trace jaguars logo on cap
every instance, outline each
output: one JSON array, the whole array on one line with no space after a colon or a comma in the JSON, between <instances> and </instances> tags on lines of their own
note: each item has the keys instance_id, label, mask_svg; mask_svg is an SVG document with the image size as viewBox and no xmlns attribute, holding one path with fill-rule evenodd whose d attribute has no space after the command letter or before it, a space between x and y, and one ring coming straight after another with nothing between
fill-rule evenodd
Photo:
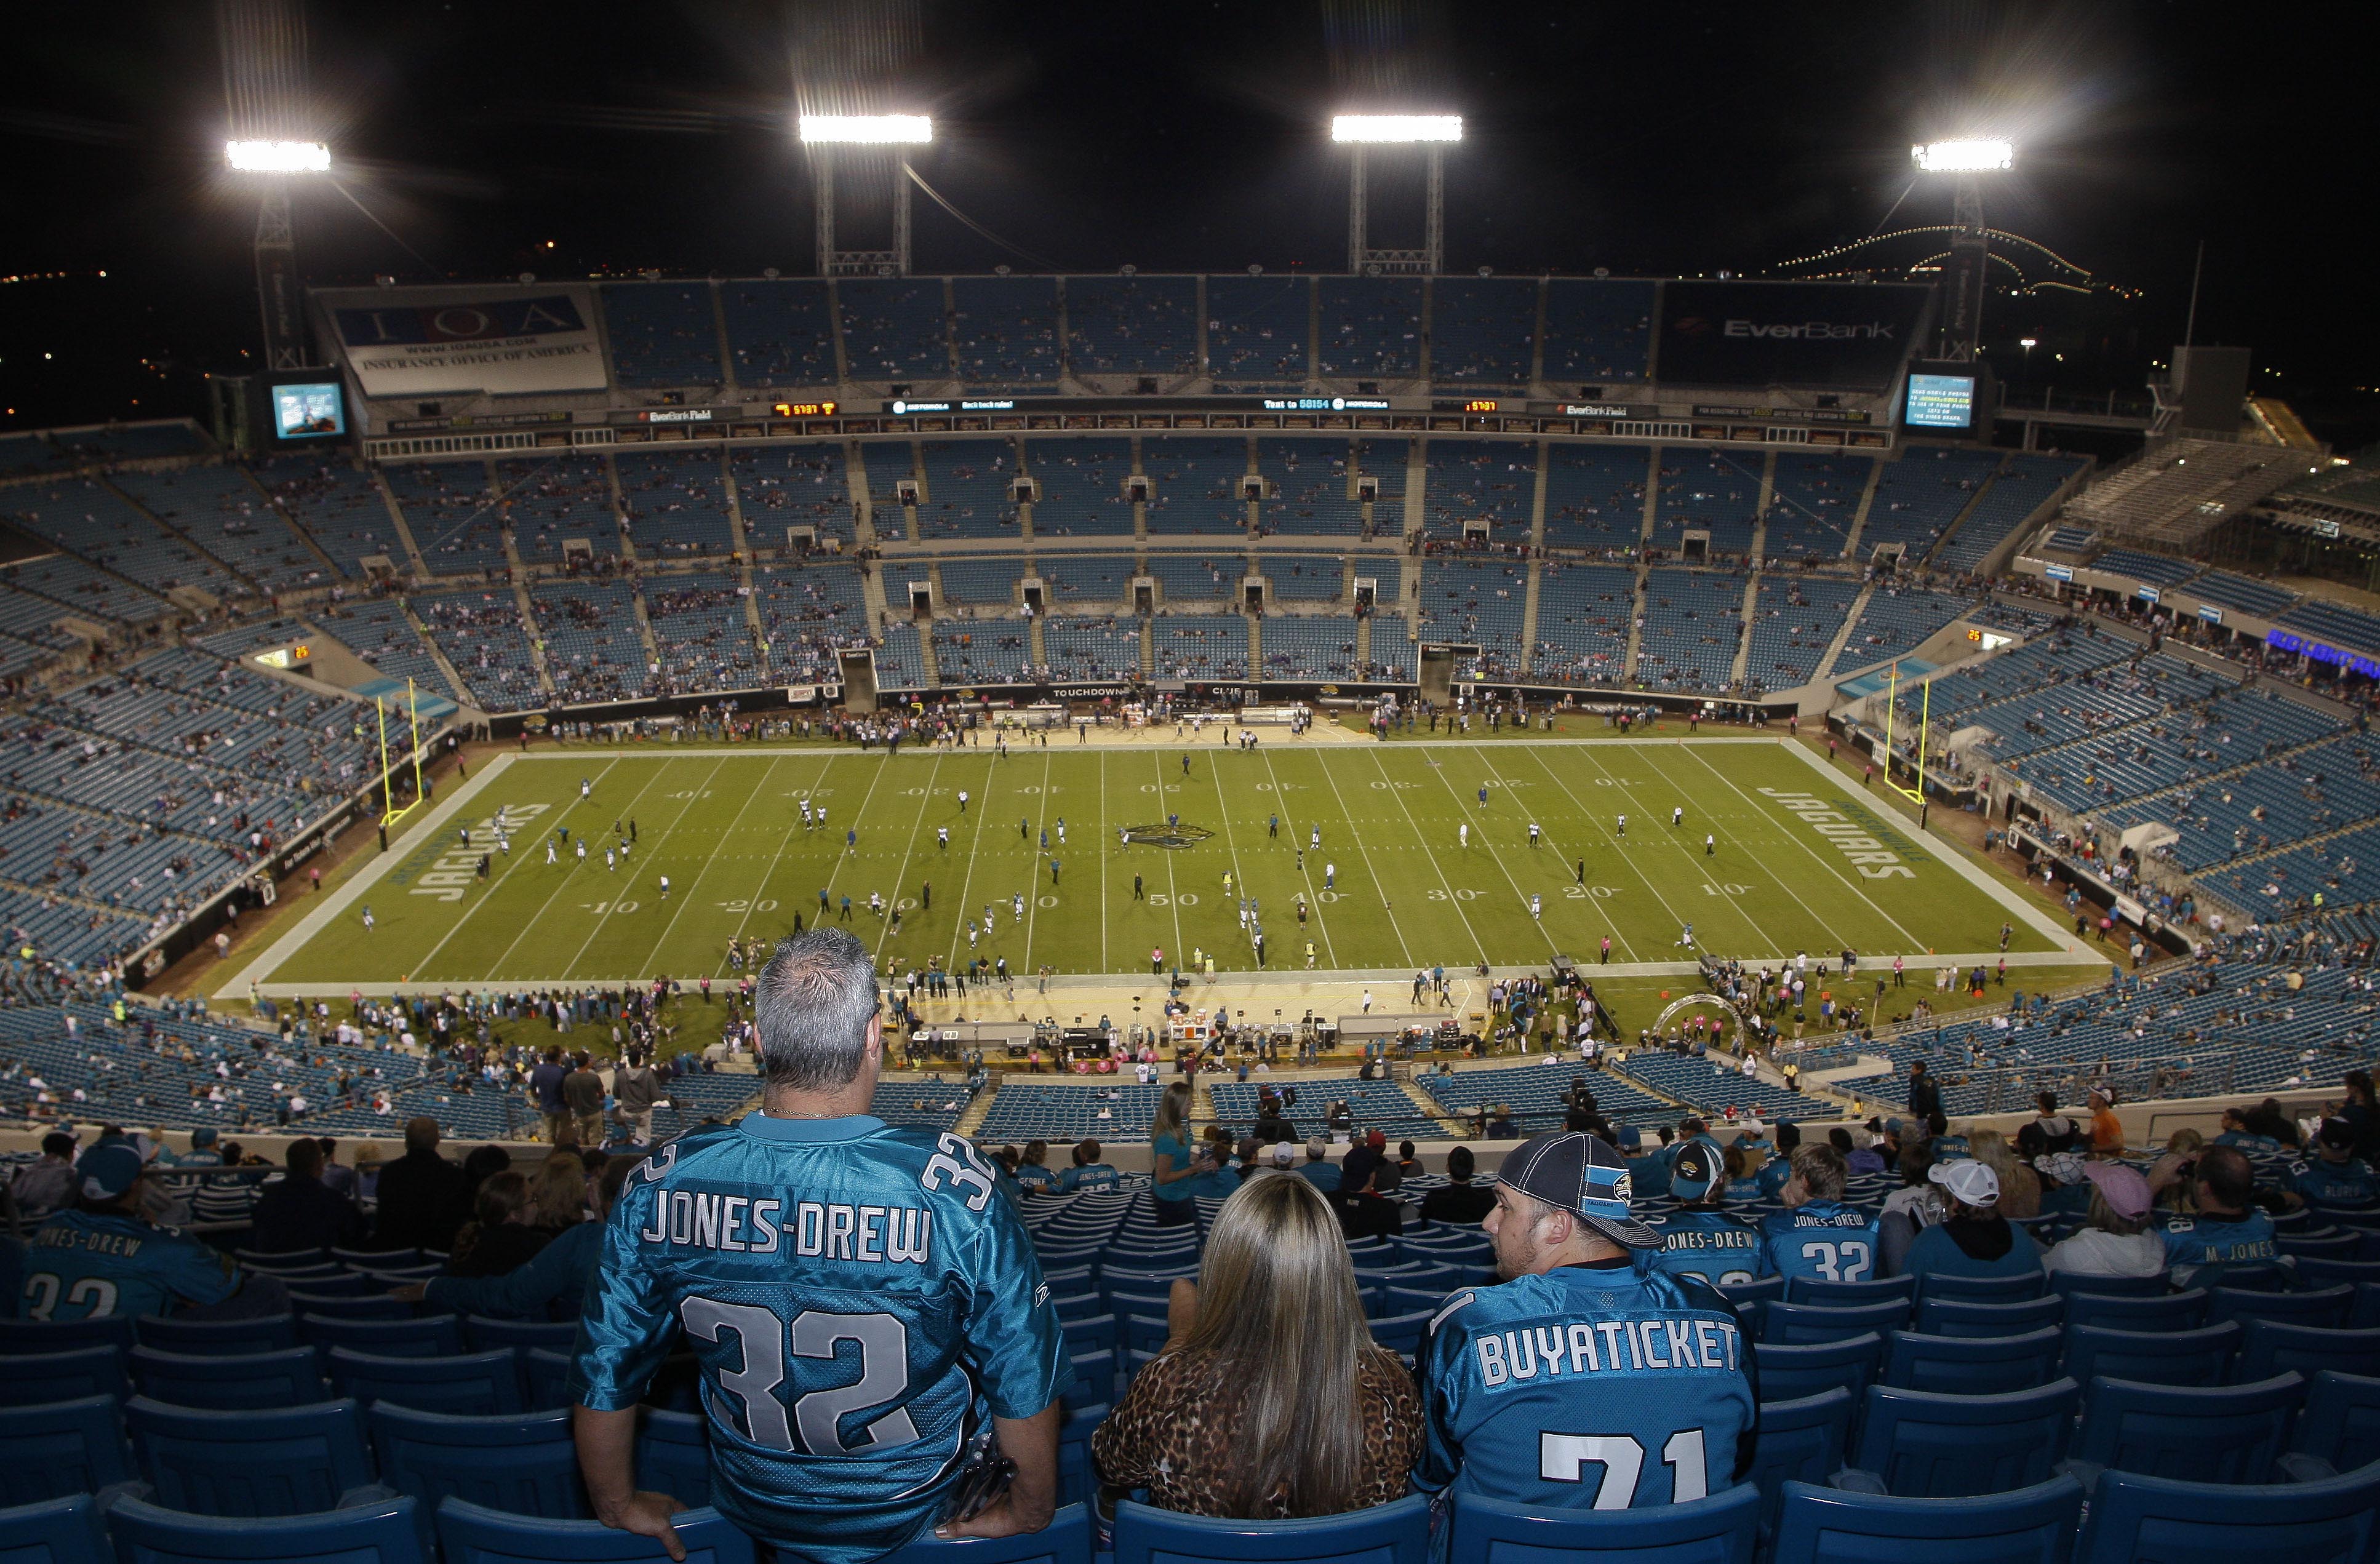
<instances>
[{"instance_id":1,"label":"jaguars logo on cap","mask_svg":"<svg viewBox=\"0 0 2380 1564\"><path fill-rule=\"evenodd\" d=\"M1621 1202L1633 1201L1633 1174L1622 1170L1611 1184L1611 1196Z\"/></svg>"}]
</instances>

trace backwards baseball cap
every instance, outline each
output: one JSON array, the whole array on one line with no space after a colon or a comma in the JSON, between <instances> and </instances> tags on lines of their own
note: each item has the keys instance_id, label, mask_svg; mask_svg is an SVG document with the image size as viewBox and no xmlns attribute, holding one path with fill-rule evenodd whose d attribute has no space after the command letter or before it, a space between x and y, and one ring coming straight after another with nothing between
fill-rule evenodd
<instances>
[{"instance_id":1,"label":"backwards baseball cap","mask_svg":"<svg viewBox=\"0 0 2380 1564\"><path fill-rule=\"evenodd\" d=\"M1285 1168L1294 1167L1298 1149L1293 1143L1284 1141L1275 1145L1270 1148L1269 1157L1274 1166Z\"/></svg>"},{"instance_id":2,"label":"backwards baseball cap","mask_svg":"<svg viewBox=\"0 0 2380 1564\"><path fill-rule=\"evenodd\" d=\"M1385 1132L1378 1128L1373 1128L1366 1133L1366 1145L1375 1150L1386 1148Z\"/></svg>"},{"instance_id":3,"label":"backwards baseball cap","mask_svg":"<svg viewBox=\"0 0 2380 1564\"><path fill-rule=\"evenodd\" d=\"M109 1200L122 1196L144 1172L144 1162L139 1151L127 1140L115 1140L95 1146L82 1155L75 1166L84 1199Z\"/></svg>"},{"instance_id":4,"label":"backwards baseball cap","mask_svg":"<svg viewBox=\"0 0 2380 1564\"><path fill-rule=\"evenodd\" d=\"M1658 1249L1663 1240L1629 1215L1633 1181L1621 1155L1598 1138L1584 1132L1553 1132L1528 1139L1507 1157L1500 1172L1501 1182L1542 1202L1572 1212L1590 1231L1628 1248Z\"/></svg>"},{"instance_id":5,"label":"backwards baseball cap","mask_svg":"<svg viewBox=\"0 0 2380 1564\"><path fill-rule=\"evenodd\" d=\"M1928 1180L1943 1188L1962 1204L1974 1208L1994 1206L2000 1194L1998 1175L1988 1165L1971 1159L1958 1159L1935 1164L1927 1171Z\"/></svg>"},{"instance_id":6,"label":"backwards baseball cap","mask_svg":"<svg viewBox=\"0 0 2380 1564\"><path fill-rule=\"evenodd\" d=\"M214 1147L218 1142L218 1132L213 1126L201 1126L191 1131L191 1144L194 1149Z\"/></svg>"},{"instance_id":7,"label":"backwards baseball cap","mask_svg":"<svg viewBox=\"0 0 2380 1564\"><path fill-rule=\"evenodd\" d=\"M2147 1217L2153 1206L2153 1194L2145 1178L2133 1167L2115 1162L2092 1162L2084 1166L2083 1172L2116 1216L2129 1221L2138 1221Z\"/></svg>"},{"instance_id":8,"label":"backwards baseball cap","mask_svg":"<svg viewBox=\"0 0 2380 1564\"><path fill-rule=\"evenodd\" d=\"M1671 1170L1670 1194L1680 1200L1690 1202L1704 1199L1712 1189L1727 1181L1723 1158L1706 1143L1690 1140L1678 1154Z\"/></svg>"},{"instance_id":9,"label":"backwards baseball cap","mask_svg":"<svg viewBox=\"0 0 2380 1564\"><path fill-rule=\"evenodd\" d=\"M2318 1137L2322 1144L2335 1149L2351 1149L2356 1143L2357 1137L2354 1126L2347 1120L2336 1117L2324 1120L2320 1127Z\"/></svg>"}]
</instances>

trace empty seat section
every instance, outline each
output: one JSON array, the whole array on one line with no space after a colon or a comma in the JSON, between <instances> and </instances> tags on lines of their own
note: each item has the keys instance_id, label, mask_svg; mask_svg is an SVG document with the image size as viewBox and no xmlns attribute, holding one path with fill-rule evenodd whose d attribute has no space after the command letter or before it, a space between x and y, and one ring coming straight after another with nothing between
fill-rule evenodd
<instances>
[{"instance_id":1,"label":"empty seat section","mask_svg":"<svg viewBox=\"0 0 2380 1564\"><path fill-rule=\"evenodd\" d=\"M951 331L961 381L971 389L1004 391L1049 391L1056 389L1061 376L1056 284L1052 277L971 277L953 278Z\"/></svg>"},{"instance_id":2,"label":"empty seat section","mask_svg":"<svg viewBox=\"0 0 2380 1564\"><path fill-rule=\"evenodd\" d=\"M1363 528L1362 504L1354 495L1350 476L1350 448L1343 438L1298 439L1260 436L1257 442L1257 472L1267 480L1267 497L1258 507L1259 526L1266 534L1320 536L1360 536Z\"/></svg>"},{"instance_id":3,"label":"empty seat section","mask_svg":"<svg viewBox=\"0 0 2380 1564\"><path fill-rule=\"evenodd\" d=\"M1150 535L1242 534L1247 529L1247 504L1242 494L1242 483L1248 471L1248 443L1244 436L1145 438L1142 443L1142 466L1152 483L1153 498L1145 510Z\"/></svg>"},{"instance_id":4,"label":"empty seat section","mask_svg":"<svg viewBox=\"0 0 2380 1564\"><path fill-rule=\"evenodd\" d=\"M1024 447L1027 469L1039 484L1039 495L1032 510L1035 537L1130 536L1134 531L1133 509L1123 490L1132 467L1131 442L1114 437L1028 441Z\"/></svg>"},{"instance_id":5,"label":"empty seat section","mask_svg":"<svg viewBox=\"0 0 2380 1564\"><path fill-rule=\"evenodd\" d=\"M1072 276L1064 281L1069 368L1077 376L1140 375L1184 376L1197 372L1197 282L1193 276Z\"/></svg>"},{"instance_id":6,"label":"empty seat section","mask_svg":"<svg viewBox=\"0 0 2380 1564\"><path fill-rule=\"evenodd\" d=\"M1488 540L1502 543L1525 542L1530 533L1539 447L1531 442L1431 440L1426 448L1427 482L1424 531L1434 540L1462 540L1484 526Z\"/></svg>"},{"instance_id":7,"label":"empty seat section","mask_svg":"<svg viewBox=\"0 0 2380 1564\"><path fill-rule=\"evenodd\" d=\"M1634 673L1639 684L1681 692L1717 692L1731 685L1736 653L1742 633L1743 576L1731 574L1667 567L1647 573L1643 603L1645 624Z\"/></svg>"},{"instance_id":8,"label":"empty seat section","mask_svg":"<svg viewBox=\"0 0 2380 1564\"><path fill-rule=\"evenodd\" d=\"M832 312L826 282L815 279L760 279L722 283L719 294L735 378L740 385L750 388L825 388L837 382Z\"/></svg>"},{"instance_id":9,"label":"empty seat section","mask_svg":"<svg viewBox=\"0 0 2380 1564\"><path fill-rule=\"evenodd\" d=\"M677 452L628 451L616 454L614 460L628 531L640 559L649 562L732 553L734 542L720 455L716 450Z\"/></svg>"},{"instance_id":10,"label":"empty seat section","mask_svg":"<svg viewBox=\"0 0 2380 1564\"><path fill-rule=\"evenodd\" d=\"M1548 559L1541 570L1534 677L1542 681L1582 685L1615 686L1624 683L1626 656L1635 602L1636 579L1633 570L1613 566L1568 564Z\"/></svg>"},{"instance_id":11,"label":"empty seat section","mask_svg":"<svg viewBox=\"0 0 2380 1564\"><path fill-rule=\"evenodd\" d=\"M604 284L601 291L615 378L624 386L671 387L714 386L722 382L719 341L710 285L705 282L646 282Z\"/></svg>"},{"instance_id":12,"label":"empty seat section","mask_svg":"<svg viewBox=\"0 0 2380 1564\"><path fill-rule=\"evenodd\" d=\"M1218 392L1301 390L1308 380L1310 313L1314 285L1305 277L1253 275L1245 277L1213 276L1207 284L1208 369Z\"/></svg>"},{"instance_id":13,"label":"empty seat section","mask_svg":"<svg viewBox=\"0 0 2380 1564\"><path fill-rule=\"evenodd\" d=\"M1542 380L1564 395L1602 396L1605 386L1640 383L1647 379L1657 285L1649 280L1553 279L1547 284Z\"/></svg>"},{"instance_id":14,"label":"empty seat section","mask_svg":"<svg viewBox=\"0 0 2380 1564\"><path fill-rule=\"evenodd\" d=\"M1682 552L1684 534L1691 530L1705 531L1711 554L1738 560L1750 557L1761 484L1761 461L1757 455L1729 450L1672 445L1661 447L1652 545L1674 556Z\"/></svg>"},{"instance_id":15,"label":"empty seat section","mask_svg":"<svg viewBox=\"0 0 2380 1564\"><path fill-rule=\"evenodd\" d=\"M1434 384L1463 390L1523 391L1531 384L1539 285L1528 278L1440 276L1433 281L1430 304L1430 378Z\"/></svg>"},{"instance_id":16,"label":"empty seat section","mask_svg":"<svg viewBox=\"0 0 2380 1564\"><path fill-rule=\"evenodd\" d=\"M845 278L836 280L849 377L865 382L920 380L947 381L953 374L946 325L942 279L919 277Z\"/></svg>"}]
</instances>

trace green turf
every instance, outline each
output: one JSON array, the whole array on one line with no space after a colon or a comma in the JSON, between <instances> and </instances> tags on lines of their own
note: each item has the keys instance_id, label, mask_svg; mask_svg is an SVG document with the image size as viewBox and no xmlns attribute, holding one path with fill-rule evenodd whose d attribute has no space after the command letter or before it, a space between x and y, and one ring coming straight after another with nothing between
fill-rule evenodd
<instances>
[{"instance_id":1,"label":"green turf","mask_svg":"<svg viewBox=\"0 0 2380 1564\"><path fill-rule=\"evenodd\" d=\"M268 983L581 980L722 973L729 937L774 937L817 915L819 891L855 900L853 925L888 962L968 958L963 918L996 903L994 931L972 953L1005 956L1015 972L1146 972L1151 945L1162 945L1170 966L1195 947L1217 951L1222 970L1255 966L1236 923L1236 895L1260 898L1273 971L1302 967L1307 938L1325 970L1541 963L1558 952L1591 961L1609 934L1615 962L1680 960L1682 923L1707 951L1750 956L1854 948L1864 956L1995 951L2006 911L1864 800L1775 742L1226 747L981 749L886 757L845 748L584 751L526 757L489 780L435 838L400 841L384 873L290 957L261 975ZM482 886L456 855L455 826L468 819L478 843L499 806L514 813L514 846ZM1764 789L1846 811L1878 845L1845 851ZM1118 827L1159 823L1171 812L1214 835L1186 850L1118 846ZM561 826L596 838L591 857L546 865L543 843ZM617 820L639 835L627 867L607 873L599 850ZM907 907L898 932L863 910L871 891ZM829 810L826 829L804 830L796 802L805 793ZM2058 948L2020 922L2012 951ZM1309 897L1313 920L1301 930L1293 899ZM1298 855L1318 825L1322 848ZM1527 845L1533 818L1546 845Z\"/></svg>"}]
</instances>

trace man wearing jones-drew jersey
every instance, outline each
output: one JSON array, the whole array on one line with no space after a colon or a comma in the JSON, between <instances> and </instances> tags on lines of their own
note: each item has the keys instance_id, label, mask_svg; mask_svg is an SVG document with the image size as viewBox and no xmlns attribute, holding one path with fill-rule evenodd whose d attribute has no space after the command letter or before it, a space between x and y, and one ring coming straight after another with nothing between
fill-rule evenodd
<instances>
[{"instance_id":1,"label":"man wearing jones-drew jersey","mask_svg":"<svg viewBox=\"0 0 2380 1564\"><path fill-rule=\"evenodd\" d=\"M1536 1136L1507 1157L1485 1227L1493 1239L1501 1284L1455 1292L1435 1319L1421 1358L1427 1440L1416 1485L1542 1508L1617 1509L1692 1501L1735 1485L1752 1467L1757 1401L1755 1361L1732 1310L1701 1277L1666 1273L1658 1263L1662 1239L1630 1216L1631 1176L1619 1154L1592 1134L1568 1132Z\"/></svg>"},{"instance_id":2,"label":"man wearing jones-drew jersey","mask_svg":"<svg viewBox=\"0 0 2380 1564\"><path fill-rule=\"evenodd\" d=\"M674 1559L685 1556L670 1522L674 1498L633 1488L634 1410L681 1328L698 1362L712 1457L711 1502L735 1523L804 1564L860 1564L897 1549L933 1527L945 1535L995 1537L1041 1529L1054 1511L1059 1400L1073 1381L1062 1332L1027 1235L988 1164L958 1135L889 1126L868 1112L883 1056L878 988L867 949L836 927L784 940L761 972L755 997L764 1106L736 1124L708 1127L663 1147L628 1180L608 1222L598 1276L589 1288L571 1385L580 1462L597 1514L609 1525L662 1540ZM988 1420L1016 1474L1006 1495L969 1519L944 1520Z\"/></svg>"}]
</instances>

